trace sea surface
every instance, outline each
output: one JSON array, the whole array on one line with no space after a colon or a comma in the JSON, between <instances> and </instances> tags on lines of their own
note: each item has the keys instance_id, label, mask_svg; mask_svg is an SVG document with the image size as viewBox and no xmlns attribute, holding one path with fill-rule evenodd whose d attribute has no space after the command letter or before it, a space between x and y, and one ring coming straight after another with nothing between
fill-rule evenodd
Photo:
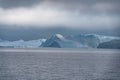
<instances>
[{"instance_id":1,"label":"sea surface","mask_svg":"<svg viewBox=\"0 0 120 80\"><path fill-rule=\"evenodd\" d=\"M120 50L101 49L58 49L48 48L44 49L44 48L42 49L0 49L0 80L120 80Z\"/></svg>"}]
</instances>

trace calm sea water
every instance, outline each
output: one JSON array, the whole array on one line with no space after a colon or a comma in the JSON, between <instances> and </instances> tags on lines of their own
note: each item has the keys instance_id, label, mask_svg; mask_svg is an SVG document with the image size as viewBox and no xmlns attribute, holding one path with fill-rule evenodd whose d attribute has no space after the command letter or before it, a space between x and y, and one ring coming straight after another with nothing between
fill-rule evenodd
<instances>
[{"instance_id":1,"label":"calm sea water","mask_svg":"<svg viewBox=\"0 0 120 80\"><path fill-rule=\"evenodd\" d=\"M120 51L118 50L92 50L82 49L84 50L72 49L73 50L69 49L0 49L0 80L120 80Z\"/></svg>"}]
</instances>

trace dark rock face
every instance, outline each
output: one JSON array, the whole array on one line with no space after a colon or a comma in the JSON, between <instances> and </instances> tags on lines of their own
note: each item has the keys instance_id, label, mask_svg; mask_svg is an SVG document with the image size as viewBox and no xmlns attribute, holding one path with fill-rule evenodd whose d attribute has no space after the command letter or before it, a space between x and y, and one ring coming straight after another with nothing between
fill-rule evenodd
<instances>
[{"instance_id":1,"label":"dark rock face","mask_svg":"<svg viewBox=\"0 0 120 80\"><path fill-rule=\"evenodd\" d=\"M99 44L98 48L102 48L115 49L120 49L120 40L112 40L108 42L106 42Z\"/></svg>"}]
</instances>

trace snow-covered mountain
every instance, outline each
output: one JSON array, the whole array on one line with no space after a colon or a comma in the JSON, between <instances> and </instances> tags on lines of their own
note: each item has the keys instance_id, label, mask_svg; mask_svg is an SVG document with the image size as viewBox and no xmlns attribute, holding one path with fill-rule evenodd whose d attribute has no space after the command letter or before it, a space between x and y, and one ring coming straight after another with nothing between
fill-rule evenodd
<instances>
[{"instance_id":1,"label":"snow-covered mountain","mask_svg":"<svg viewBox=\"0 0 120 80\"><path fill-rule=\"evenodd\" d=\"M45 42L46 39L37 39L39 40L34 40L26 41L22 40L14 41L8 41L0 42L0 47L4 47L7 48L5 47L16 48L38 48L40 44L41 45L44 41Z\"/></svg>"}]
</instances>

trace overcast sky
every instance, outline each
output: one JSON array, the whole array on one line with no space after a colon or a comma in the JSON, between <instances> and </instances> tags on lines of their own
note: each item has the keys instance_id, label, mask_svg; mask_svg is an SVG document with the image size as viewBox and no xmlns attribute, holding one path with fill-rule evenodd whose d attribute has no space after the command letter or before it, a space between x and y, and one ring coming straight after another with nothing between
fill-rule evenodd
<instances>
[{"instance_id":1,"label":"overcast sky","mask_svg":"<svg viewBox=\"0 0 120 80\"><path fill-rule=\"evenodd\" d=\"M120 25L120 0L0 0L0 24L5 25L12 27L13 24L14 25L21 25L23 28L27 26L28 27L34 26L39 27L52 27L63 26L69 28L87 28L91 29L96 28L112 28L119 27ZM13 26L14 27L16 26Z\"/></svg>"}]
</instances>

